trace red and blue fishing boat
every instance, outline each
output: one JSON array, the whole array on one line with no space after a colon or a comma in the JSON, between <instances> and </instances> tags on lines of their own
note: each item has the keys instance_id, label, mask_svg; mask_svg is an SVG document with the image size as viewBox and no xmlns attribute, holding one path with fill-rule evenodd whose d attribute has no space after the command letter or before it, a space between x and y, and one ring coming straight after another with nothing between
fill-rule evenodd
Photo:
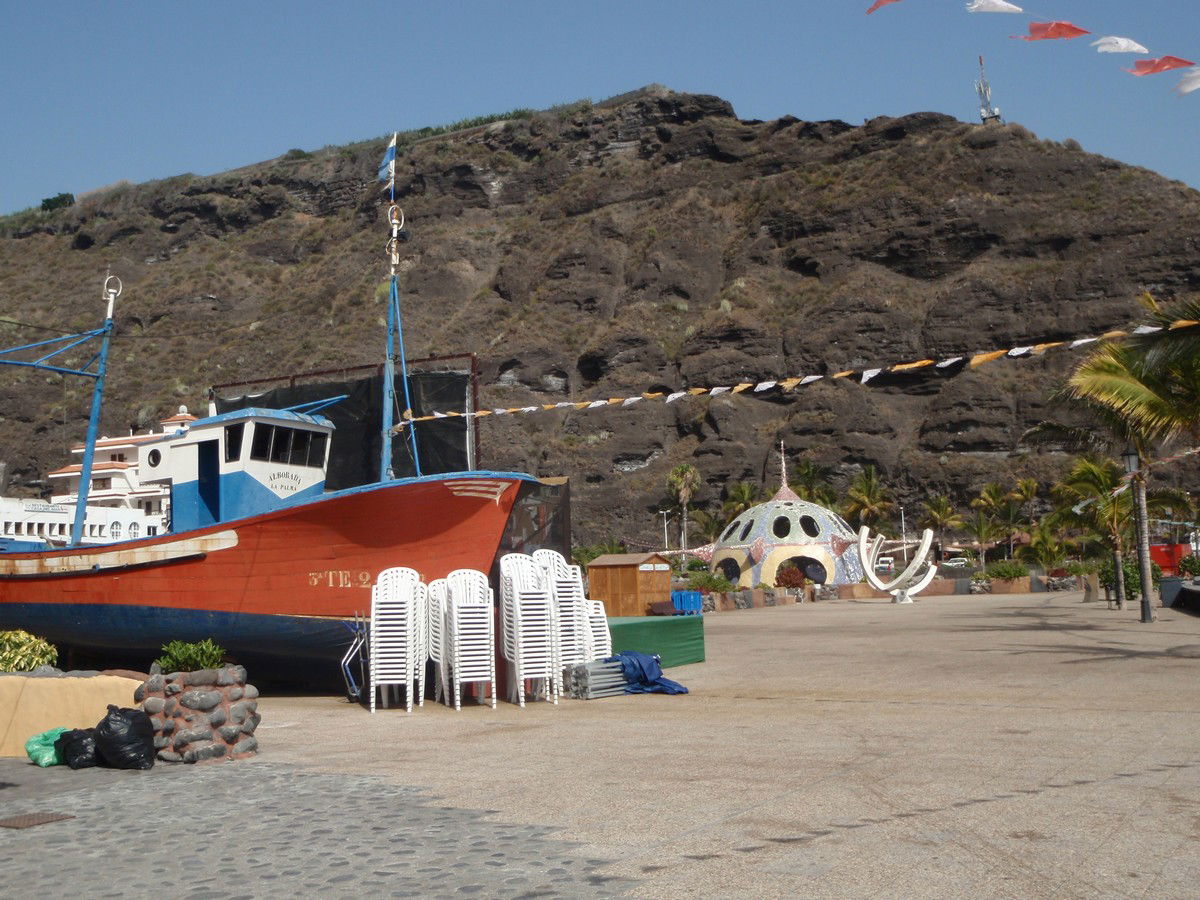
<instances>
[{"instance_id":1,"label":"red and blue fishing boat","mask_svg":"<svg viewBox=\"0 0 1200 900\"><path fill-rule=\"evenodd\" d=\"M106 279L107 315L102 329L0 351L0 364L22 365L96 379L70 543L53 549L29 540L0 543L0 629L22 628L64 646L155 653L168 641L212 639L237 657L338 660L353 640L356 619L370 609L370 589L381 569L400 565L416 569L428 582L461 567L491 572L501 554L570 544L566 483L513 472L469 471L422 474L412 418L395 273L403 218L394 205L389 212L392 271L378 481L327 492L326 473L331 454L338 453L336 428L321 412L339 398L282 409L250 407L211 415L136 445L141 482L166 486L170 497L170 528L154 536L97 545L81 542L104 380L107 351L119 281ZM413 477L393 478L392 435L406 432L416 473ZM84 367L60 363L61 354L95 338L101 340L101 351ZM405 404L399 427L392 425L396 399L394 361L400 362ZM47 351L35 360L18 359L21 351Z\"/></svg>"}]
</instances>

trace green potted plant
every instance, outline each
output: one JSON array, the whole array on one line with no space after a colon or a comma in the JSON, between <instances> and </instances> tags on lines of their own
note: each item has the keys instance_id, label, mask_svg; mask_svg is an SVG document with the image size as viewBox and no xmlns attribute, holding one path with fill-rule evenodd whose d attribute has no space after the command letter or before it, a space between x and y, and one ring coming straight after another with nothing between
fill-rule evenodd
<instances>
[{"instance_id":1,"label":"green potted plant","mask_svg":"<svg viewBox=\"0 0 1200 900\"><path fill-rule=\"evenodd\" d=\"M168 762L197 762L210 759L246 757L257 752L258 744L254 734L260 719L257 710L258 689L248 683L244 667L227 662L226 651L209 639L197 642L172 641L162 647L162 655L151 667L150 678L135 691L135 699L151 718L159 759Z\"/></svg>"},{"instance_id":2,"label":"green potted plant","mask_svg":"<svg viewBox=\"0 0 1200 900\"><path fill-rule=\"evenodd\" d=\"M0 631L0 671L9 672L29 672L43 665L53 666L57 661L58 656L57 649L51 644L43 639L21 630Z\"/></svg>"},{"instance_id":3,"label":"green potted plant","mask_svg":"<svg viewBox=\"0 0 1200 900\"><path fill-rule=\"evenodd\" d=\"M989 565L986 573L990 581L992 593L1025 593L1031 590L1030 584L1029 571L1026 566L1013 560L1003 560Z\"/></svg>"},{"instance_id":4,"label":"green potted plant","mask_svg":"<svg viewBox=\"0 0 1200 900\"><path fill-rule=\"evenodd\" d=\"M1195 582L1200 580L1200 557L1192 554L1181 559L1178 566L1179 575L1191 578Z\"/></svg>"}]
</instances>

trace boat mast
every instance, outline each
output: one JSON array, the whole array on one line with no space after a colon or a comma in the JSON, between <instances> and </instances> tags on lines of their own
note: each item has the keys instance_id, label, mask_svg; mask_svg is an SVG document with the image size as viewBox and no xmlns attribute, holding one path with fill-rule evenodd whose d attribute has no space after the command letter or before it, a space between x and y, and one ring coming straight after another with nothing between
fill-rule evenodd
<instances>
[{"instance_id":1,"label":"boat mast","mask_svg":"<svg viewBox=\"0 0 1200 900\"><path fill-rule=\"evenodd\" d=\"M403 231L404 213L394 202L387 211L387 218L392 232L387 244L390 266L390 285L387 324L387 341L384 379L380 481L390 480L395 477L392 462L393 411L395 407L395 355L398 347L405 403L404 420L398 427L407 427L416 476L421 476L421 471L412 410L409 379L406 361L398 287L399 244L407 238L407 233Z\"/></svg>"},{"instance_id":2,"label":"boat mast","mask_svg":"<svg viewBox=\"0 0 1200 900\"><path fill-rule=\"evenodd\" d=\"M98 355L98 363L93 392L93 396L77 495L75 517L72 527L71 546L80 545L86 514L86 506L93 463L95 446L107 369L107 358L113 323L114 304L122 289L122 284L119 278L110 275L105 278L103 291L107 304L105 321L101 329L101 348Z\"/></svg>"},{"instance_id":3,"label":"boat mast","mask_svg":"<svg viewBox=\"0 0 1200 900\"><path fill-rule=\"evenodd\" d=\"M62 336L16 347L0 350L0 364L27 367L95 379L93 397L77 496L75 517L72 528L71 545L80 544L86 512L86 506L105 381L110 336L112 331L115 300L122 293L123 284L117 276L107 274L103 287L103 296L107 303L105 321L100 329ZM85 364L76 369L49 361L96 337L101 337L101 349ZM9 358L9 355L34 349L44 349L57 344L64 344L31 361ZM89 371L93 363L97 363L96 371Z\"/></svg>"}]
</instances>

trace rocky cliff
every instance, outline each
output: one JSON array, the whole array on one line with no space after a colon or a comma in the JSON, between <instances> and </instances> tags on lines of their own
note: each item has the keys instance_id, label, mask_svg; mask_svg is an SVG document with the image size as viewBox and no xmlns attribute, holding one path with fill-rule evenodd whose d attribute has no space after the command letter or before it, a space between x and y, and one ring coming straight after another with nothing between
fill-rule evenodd
<instances>
[{"instance_id":1,"label":"rocky cliff","mask_svg":"<svg viewBox=\"0 0 1200 900\"><path fill-rule=\"evenodd\" d=\"M407 143L399 157L397 189L413 238L404 248L402 295L410 357L466 351L480 354L484 406L513 406L768 379L1091 335L1135 321L1140 292L1166 297L1200 288L1200 194L1179 182L1034 136L1016 124L973 125L931 112L864 122L744 121L720 98L650 88L599 105L580 104ZM107 267L123 279L104 431L143 427L181 402L200 407L207 384L377 361L383 343L385 204L374 175L384 144L374 141L277 159L213 177L186 176L95 193L67 209L0 219L0 311L18 322L49 327L93 328L102 316L98 287ZM816 384L787 394L770 392L481 420L484 466L572 477L577 541L616 535L653 542L666 473L677 462L693 462L704 476L698 502L719 500L724 484L745 479L776 485L775 445L836 468L843 483L863 464L875 463L906 499L943 489L963 497L987 480L1054 476L1066 462L1064 454L1018 448L1019 434L1046 414L1048 395L1074 357L1062 351L1029 361L1003 361L950 376ZM36 491L85 428L89 386L23 370L0 369L0 453L12 490ZM46 334L0 322L6 346Z\"/></svg>"}]
</instances>

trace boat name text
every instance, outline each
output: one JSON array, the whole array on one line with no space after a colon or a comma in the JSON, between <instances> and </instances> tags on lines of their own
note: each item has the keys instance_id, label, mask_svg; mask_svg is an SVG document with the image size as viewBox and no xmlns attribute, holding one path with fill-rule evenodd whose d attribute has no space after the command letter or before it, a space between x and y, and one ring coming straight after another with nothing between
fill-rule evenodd
<instances>
[{"instance_id":1,"label":"boat name text","mask_svg":"<svg viewBox=\"0 0 1200 900\"><path fill-rule=\"evenodd\" d=\"M307 573L309 587L324 586L332 588L371 588L373 580L370 572L366 570L324 570Z\"/></svg>"}]
</instances>

